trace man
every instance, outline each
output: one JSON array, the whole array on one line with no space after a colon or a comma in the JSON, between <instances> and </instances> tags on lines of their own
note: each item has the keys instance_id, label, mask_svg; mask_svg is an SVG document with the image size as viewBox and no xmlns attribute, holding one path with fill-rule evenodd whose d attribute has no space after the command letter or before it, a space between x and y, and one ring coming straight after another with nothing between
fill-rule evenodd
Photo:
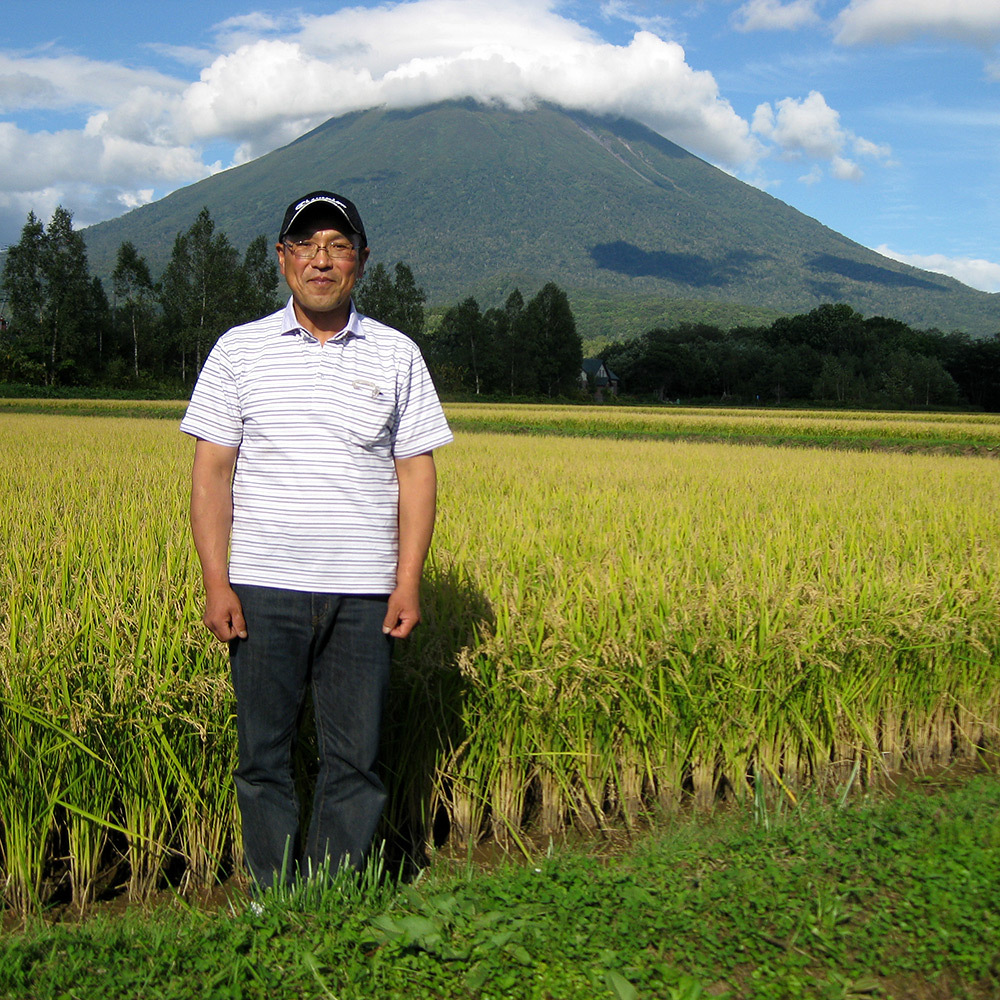
<instances>
[{"instance_id":1,"label":"man","mask_svg":"<svg viewBox=\"0 0 1000 1000\"><path fill-rule=\"evenodd\" d=\"M218 639L229 642L240 758L235 778L247 865L260 888L343 864L362 866L386 798L375 767L392 640L407 637L420 619L419 584L434 525L437 482L432 450L453 440L419 351L405 335L356 312L350 295L370 253L357 207L339 195L319 190L291 203L284 216L277 245L278 264L292 294L284 310L224 333L205 362L180 429L196 438L190 519L207 595L204 622ZM301 846L291 761L302 703L311 684L320 761L310 825Z\"/></svg>"}]
</instances>

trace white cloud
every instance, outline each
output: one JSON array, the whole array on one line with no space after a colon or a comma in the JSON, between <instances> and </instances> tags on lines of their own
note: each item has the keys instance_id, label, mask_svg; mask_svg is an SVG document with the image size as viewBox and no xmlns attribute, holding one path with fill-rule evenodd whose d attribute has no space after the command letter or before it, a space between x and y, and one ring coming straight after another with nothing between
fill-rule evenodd
<instances>
[{"instance_id":1,"label":"white cloud","mask_svg":"<svg viewBox=\"0 0 1000 1000\"><path fill-rule=\"evenodd\" d=\"M844 44L860 44L877 42L896 43L920 36L929 36L936 39L946 38L979 47L988 47L1000 42L1000 0L852 0L836 19L837 31L836 40Z\"/></svg>"},{"instance_id":2,"label":"white cloud","mask_svg":"<svg viewBox=\"0 0 1000 1000\"><path fill-rule=\"evenodd\" d=\"M61 205L72 212L75 228L86 226L123 213L153 200L153 192L149 190L133 190L121 187L75 182L62 182L56 187L39 188L28 192L0 192L0 249L17 240L30 210L45 223L50 220L56 208Z\"/></svg>"},{"instance_id":3,"label":"white cloud","mask_svg":"<svg viewBox=\"0 0 1000 1000\"><path fill-rule=\"evenodd\" d=\"M677 35L677 26L673 19L661 14L650 16L635 10L632 5L624 0L606 0L600 4L600 13L605 20L621 20L642 30L651 31L660 35Z\"/></svg>"},{"instance_id":4,"label":"white cloud","mask_svg":"<svg viewBox=\"0 0 1000 1000\"><path fill-rule=\"evenodd\" d=\"M830 162L832 174L840 180L859 180L863 175L861 168L843 154L849 146L855 155L885 160L891 152L888 146L877 144L857 136L842 126L839 113L828 105L822 94L813 90L805 99L784 98L773 106L768 103L758 105L751 125L754 133L774 143L786 159L799 159L804 156ZM814 170L801 179L807 183L815 183L819 176Z\"/></svg>"},{"instance_id":5,"label":"white cloud","mask_svg":"<svg viewBox=\"0 0 1000 1000\"><path fill-rule=\"evenodd\" d=\"M852 143L854 150L857 155L864 156L886 160L891 154L891 149L888 145L875 143L863 138L852 135Z\"/></svg>"},{"instance_id":6,"label":"white cloud","mask_svg":"<svg viewBox=\"0 0 1000 1000\"><path fill-rule=\"evenodd\" d=\"M855 162L849 159L839 156L834 156L831 162L831 168L834 176L841 180L856 181L860 181L864 176L863 172Z\"/></svg>"},{"instance_id":7,"label":"white cloud","mask_svg":"<svg viewBox=\"0 0 1000 1000\"><path fill-rule=\"evenodd\" d=\"M786 4L776 0L749 0L738 9L733 18L734 27L742 31L771 30L792 30L818 24L821 20L815 9L816 0L792 0Z\"/></svg>"},{"instance_id":8,"label":"white cloud","mask_svg":"<svg viewBox=\"0 0 1000 1000\"><path fill-rule=\"evenodd\" d=\"M904 254L893 251L886 244L875 248L877 253L894 260L926 270L951 276L971 287L988 292L1000 292L1000 263L975 258L951 257L941 254L922 255L916 254Z\"/></svg>"},{"instance_id":9,"label":"white cloud","mask_svg":"<svg viewBox=\"0 0 1000 1000\"><path fill-rule=\"evenodd\" d=\"M119 198L120 202L129 210L151 203L154 199L155 194L154 189L150 188L132 192L123 192Z\"/></svg>"},{"instance_id":10,"label":"white cloud","mask_svg":"<svg viewBox=\"0 0 1000 1000\"><path fill-rule=\"evenodd\" d=\"M746 124L721 95L713 75L689 67L682 46L647 31L638 31L628 45L612 45L554 12L552 3L512 0L502 5L484 0L415 0L371 9L348 8L331 15L306 17L300 30L281 39L260 40L219 56L186 91L173 113L177 135L191 142L224 135L241 144L245 155L256 155L335 115L379 105L409 107L450 98L469 97L525 109L542 100L592 111L632 116L683 145L733 168L754 162L763 151Z\"/></svg>"},{"instance_id":11,"label":"white cloud","mask_svg":"<svg viewBox=\"0 0 1000 1000\"><path fill-rule=\"evenodd\" d=\"M116 135L104 135L78 131L29 133L10 123L0 121L0 173L5 191L25 193L72 184L133 186L135 177L147 178L159 186L176 184L206 176L210 171L189 147L157 147Z\"/></svg>"},{"instance_id":12,"label":"white cloud","mask_svg":"<svg viewBox=\"0 0 1000 1000\"><path fill-rule=\"evenodd\" d=\"M767 103L759 105L755 112L752 125L755 132L769 139L788 153L803 153L818 158L827 159L839 153L845 144L846 136L840 124L839 114L828 106L822 94L813 90L806 98L800 101L793 98L779 100L774 107Z\"/></svg>"},{"instance_id":13,"label":"white cloud","mask_svg":"<svg viewBox=\"0 0 1000 1000\"><path fill-rule=\"evenodd\" d=\"M283 32L297 30L299 19L294 12L278 15L270 13L254 12L248 14L227 19L214 27L217 51L230 51L259 40L262 36L277 35Z\"/></svg>"},{"instance_id":14,"label":"white cloud","mask_svg":"<svg viewBox=\"0 0 1000 1000\"><path fill-rule=\"evenodd\" d=\"M151 88L164 93L181 93L184 83L153 70L135 69L73 55L23 56L0 52L0 112L8 113L28 109L62 110L71 108L112 106L121 99L122 95L140 87Z\"/></svg>"},{"instance_id":15,"label":"white cloud","mask_svg":"<svg viewBox=\"0 0 1000 1000\"><path fill-rule=\"evenodd\" d=\"M195 81L69 55L0 53L0 110L62 112L59 131L42 132L7 122L0 146L0 191L25 194L62 188L93 199L81 213L90 217L122 199L129 203L198 179L220 167L203 161L223 147L233 163L245 162L291 140L333 116L376 106L411 107L443 99L469 97L524 109L544 100L573 108L634 118L728 170L751 174L771 152L825 161L833 176L855 177L861 172L850 157L881 157L889 151L849 132L819 93L759 106L751 126L722 95L714 75L692 68L683 47L668 34L664 18L643 19L626 0L604 0L602 16L661 30L637 30L628 41L615 45L559 12L569 7L558 0L403 0L370 7L345 7L329 14L245 15L216 26L217 51L208 55L195 48L169 50L179 60L201 60ZM816 0L753 0L743 8L745 17L792 23L806 19ZM61 128L68 113L80 116L80 128Z\"/></svg>"}]
</instances>

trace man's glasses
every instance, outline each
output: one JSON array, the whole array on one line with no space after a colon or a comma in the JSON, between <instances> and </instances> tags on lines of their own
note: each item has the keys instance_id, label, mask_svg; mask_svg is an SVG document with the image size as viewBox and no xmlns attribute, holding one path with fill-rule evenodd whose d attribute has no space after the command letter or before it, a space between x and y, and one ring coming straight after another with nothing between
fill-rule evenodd
<instances>
[{"instance_id":1,"label":"man's glasses","mask_svg":"<svg viewBox=\"0 0 1000 1000\"><path fill-rule=\"evenodd\" d=\"M357 257L357 248L350 243L342 242L335 242L325 245L317 244L311 241L293 241L285 240L284 244L295 258L306 260L312 260L321 250L325 252L330 260L345 260L354 261Z\"/></svg>"}]
</instances>

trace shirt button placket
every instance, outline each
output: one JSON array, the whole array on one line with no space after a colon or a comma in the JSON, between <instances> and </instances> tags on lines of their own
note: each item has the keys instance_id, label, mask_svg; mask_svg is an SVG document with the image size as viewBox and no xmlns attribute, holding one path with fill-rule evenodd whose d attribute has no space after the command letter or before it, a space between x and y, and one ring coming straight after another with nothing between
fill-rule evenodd
<instances>
[{"instance_id":1,"label":"shirt button placket","mask_svg":"<svg viewBox=\"0 0 1000 1000\"><path fill-rule=\"evenodd\" d=\"M310 400L310 412L322 412L323 386L323 377L322 373L323 357L322 345L312 335L306 335L304 339L304 350L307 359L311 377Z\"/></svg>"}]
</instances>

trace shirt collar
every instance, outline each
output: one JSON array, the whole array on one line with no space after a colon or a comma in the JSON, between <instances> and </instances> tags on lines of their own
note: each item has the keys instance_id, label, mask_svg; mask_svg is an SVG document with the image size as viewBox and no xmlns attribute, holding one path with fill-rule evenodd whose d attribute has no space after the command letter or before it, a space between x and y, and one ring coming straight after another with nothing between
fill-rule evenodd
<instances>
[{"instance_id":1,"label":"shirt collar","mask_svg":"<svg viewBox=\"0 0 1000 1000\"><path fill-rule=\"evenodd\" d=\"M294 300L290 296L282 314L281 335L298 335L308 337L313 336L300 325L294 310ZM344 329L331 339L335 341L345 341L351 337L364 339L365 335L361 320L361 314L357 311L352 299L350 313L348 321Z\"/></svg>"}]
</instances>

